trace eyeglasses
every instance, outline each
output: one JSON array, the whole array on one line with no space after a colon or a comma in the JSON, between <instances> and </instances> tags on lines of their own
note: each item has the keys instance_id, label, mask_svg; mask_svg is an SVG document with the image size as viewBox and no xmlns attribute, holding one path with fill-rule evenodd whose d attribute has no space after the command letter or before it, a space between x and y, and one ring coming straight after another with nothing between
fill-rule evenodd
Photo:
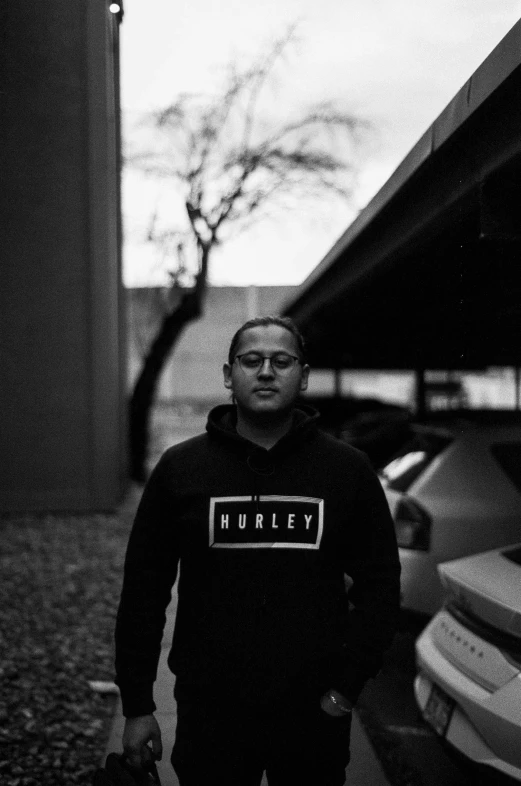
<instances>
[{"instance_id":1,"label":"eyeglasses","mask_svg":"<svg viewBox=\"0 0 521 786\"><path fill-rule=\"evenodd\" d=\"M250 352L234 356L234 360L238 360L240 366L243 371L248 374L254 374L259 372L264 365L265 360L269 361L273 373L283 376L289 374L301 360L296 356L290 355L286 353L277 353L271 356L265 356L254 352Z\"/></svg>"}]
</instances>

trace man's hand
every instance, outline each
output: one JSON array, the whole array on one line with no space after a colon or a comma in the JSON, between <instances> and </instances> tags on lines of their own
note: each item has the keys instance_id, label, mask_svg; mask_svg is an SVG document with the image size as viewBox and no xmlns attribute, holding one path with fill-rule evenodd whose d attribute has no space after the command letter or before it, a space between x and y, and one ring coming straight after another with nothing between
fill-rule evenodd
<instances>
[{"instance_id":1,"label":"man's hand","mask_svg":"<svg viewBox=\"0 0 521 786\"><path fill-rule=\"evenodd\" d=\"M131 765L137 768L145 768L154 760L160 760L162 757L162 744L160 728L154 715L151 714L137 717L126 718L122 742L124 751ZM150 741L152 744L152 752L148 744Z\"/></svg>"},{"instance_id":2,"label":"man's hand","mask_svg":"<svg viewBox=\"0 0 521 786\"><path fill-rule=\"evenodd\" d=\"M334 717L340 717L345 716L350 713L352 709L352 705L347 698L337 691L333 689L331 689L321 697L320 703L323 711Z\"/></svg>"}]
</instances>

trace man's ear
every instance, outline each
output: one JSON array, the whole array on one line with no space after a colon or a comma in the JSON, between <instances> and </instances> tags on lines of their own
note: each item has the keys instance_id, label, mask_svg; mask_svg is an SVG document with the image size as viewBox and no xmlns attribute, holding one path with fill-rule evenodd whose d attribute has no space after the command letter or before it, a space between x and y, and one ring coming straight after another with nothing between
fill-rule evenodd
<instances>
[{"instance_id":1,"label":"man's ear","mask_svg":"<svg viewBox=\"0 0 521 786\"><path fill-rule=\"evenodd\" d=\"M224 363L223 368L224 386L228 389L232 389L232 366L228 363Z\"/></svg>"},{"instance_id":2,"label":"man's ear","mask_svg":"<svg viewBox=\"0 0 521 786\"><path fill-rule=\"evenodd\" d=\"M303 391L307 390L310 370L310 366L306 364L302 367L302 373L301 377L300 390Z\"/></svg>"}]
</instances>

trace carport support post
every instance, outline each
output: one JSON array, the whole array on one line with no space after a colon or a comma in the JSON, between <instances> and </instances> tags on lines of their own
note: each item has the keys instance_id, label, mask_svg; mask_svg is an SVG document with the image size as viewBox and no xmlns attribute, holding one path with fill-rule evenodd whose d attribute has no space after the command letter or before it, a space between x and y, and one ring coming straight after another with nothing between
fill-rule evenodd
<instances>
[{"instance_id":1,"label":"carport support post","mask_svg":"<svg viewBox=\"0 0 521 786\"><path fill-rule=\"evenodd\" d=\"M415 390L415 405L416 414L420 416L424 416L426 412L426 394L425 369L416 369L415 374L416 383Z\"/></svg>"},{"instance_id":2,"label":"carport support post","mask_svg":"<svg viewBox=\"0 0 521 786\"><path fill-rule=\"evenodd\" d=\"M339 414L341 410L340 405L340 402L342 398L342 369L338 368L334 368L334 398L336 406L335 408ZM341 438L341 417L334 419L336 420L335 427L335 437Z\"/></svg>"}]
</instances>

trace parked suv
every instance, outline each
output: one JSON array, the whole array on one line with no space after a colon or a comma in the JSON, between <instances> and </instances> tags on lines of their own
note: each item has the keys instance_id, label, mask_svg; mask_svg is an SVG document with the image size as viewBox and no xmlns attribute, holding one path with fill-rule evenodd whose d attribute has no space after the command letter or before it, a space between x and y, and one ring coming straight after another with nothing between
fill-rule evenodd
<instances>
[{"instance_id":1,"label":"parked suv","mask_svg":"<svg viewBox=\"0 0 521 786\"><path fill-rule=\"evenodd\" d=\"M521 425L512 412L500 422L493 422L499 415L492 413L486 419L474 420L458 418L435 424L419 424L412 427L413 435L386 466L380 471L380 477L394 519L402 568L402 606L407 609L433 614L443 603L443 591L437 568L438 563L516 542L521 534Z\"/></svg>"}]
</instances>

